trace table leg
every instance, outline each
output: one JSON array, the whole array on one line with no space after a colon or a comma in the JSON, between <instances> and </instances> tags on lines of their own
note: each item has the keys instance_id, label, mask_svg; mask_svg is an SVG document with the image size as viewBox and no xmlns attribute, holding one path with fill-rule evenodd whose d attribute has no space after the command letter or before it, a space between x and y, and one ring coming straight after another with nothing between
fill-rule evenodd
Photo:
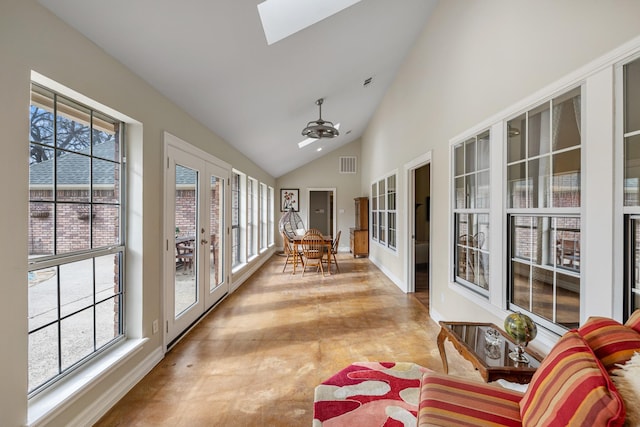
<instances>
[{"instance_id":1,"label":"table leg","mask_svg":"<svg viewBox=\"0 0 640 427\"><path fill-rule=\"evenodd\" d=\"M440 333L438 335L437 340L437 344L441 358L443 366L443 370L445 374L448 374L448 365L447 358L444 346L444 344L446 337L446 333L441 329Z\"/></svg>"}]
</instances>

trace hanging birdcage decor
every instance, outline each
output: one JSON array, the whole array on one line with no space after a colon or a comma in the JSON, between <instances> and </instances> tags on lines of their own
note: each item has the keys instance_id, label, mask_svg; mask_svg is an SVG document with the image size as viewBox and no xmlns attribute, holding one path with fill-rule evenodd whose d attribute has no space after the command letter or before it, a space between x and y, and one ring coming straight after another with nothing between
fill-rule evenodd
<instances>
[{"instance_id":1,"label":"hanging birdcage decor","mask_svg":"<svg viewBox=\"0 0 640 427\"><path fill-rule=\"evenodd\" d=\"M292 209L285 212L281 218L279 222L279 231L285 234L289 239L293 239L297 235L302 235L306 230L303 222L299 214Z\"/></svg>"}]
</instances>

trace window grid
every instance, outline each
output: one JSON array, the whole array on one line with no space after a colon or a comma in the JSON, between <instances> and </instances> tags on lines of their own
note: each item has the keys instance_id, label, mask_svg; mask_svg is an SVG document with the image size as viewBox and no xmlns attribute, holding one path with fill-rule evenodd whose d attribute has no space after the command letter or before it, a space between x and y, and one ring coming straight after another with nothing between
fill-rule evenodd
<instances>
[{"instance_id":1,"label":"window grid","mask_svg":"<svg viewBox=\"0 0 640 427\"><path fill-rule=\"evenodd\" d=\"M396 184L396 174L392 174L376 181L371 184L371 226L372 240L380 244L393 250L396 250L397 232L397 214L396 201L397 197Z\"/></svg>"},{"instance_id":2,"label":"window grid","mask_svg":"<svg viewBox=\"0 0 640 427\"><path fill-rule=\"evenodd\" d=\"M560 333L579 324L580 304L580 247L581 223L580 219L581 187L581 88L578 87L546 102L509 121L507 125L507 228L509 245L508 284L509 309L525 311L547 328Z\"/></svg>"},{"instance_id":3,"label":"window grid","mask_svg":"<svg viewBox=\"0 0 640 427\"><path fill-rule=\"evenodd\" d=\"M260 249L263 250L268 247L268 190L266 184L260 182L260 203L259 207L260 215Z\"/></svg>"},{"instance_id":4,"label":"window grid","mask_svg":"<svg viewBox=\"0 0 640 427\"><path fill-rule=\"evenodd\" d=\"M29 264L28 268L29 334L28 364L29 368L29 395L33 396L106 348L124 337L124 285L122 275L124 256L124 220L123 215L124 161L123 123L36 84L32 84L30 112L29 217Z\"/></svg>"},{"instance_id":5,"label":"window grid","mask_svg":"<svg viewBox=\"0 0 640 427\"><path fill-rule=\"evenodd\" d=\"M257 255L258 239L258 201L257 180L249 177L247 181L247 236L248 240L247 247L247 252L248 258Z\"/></svg>"},{"instance_id":6,"label":"window grid","mask_svg":"<svg viewBox=\"0 0 640 427\"><path fill-rule=\"evenodd\" d=\"M274 244L274 229L275 225L274 218L274 188L270 186L268 188L268 198L267 202L268 210L268 245L270 246Z\"/></svg>"},{"instance_id":7,"label":"window grid","mask_svg":"<svg viewBox=\"0 0 640 427\"><path fill-rule=\"evenodd\" d=\"M483 295L488 297L489 283L489 249L490 167L490 132L487 130L467 140L454 145L452 150L454 166L454 196L453 200L454 244L454 280L459 283Z\"/></svg>"}]
</instances>

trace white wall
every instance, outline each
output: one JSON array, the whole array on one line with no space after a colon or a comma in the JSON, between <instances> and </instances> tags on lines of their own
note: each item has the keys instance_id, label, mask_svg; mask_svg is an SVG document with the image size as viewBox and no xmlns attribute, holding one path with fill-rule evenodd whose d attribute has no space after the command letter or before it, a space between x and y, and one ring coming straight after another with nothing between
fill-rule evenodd
<instances>
[{"instance_id":1,"label":"white wall","mask_svg":"<svg viewBox=\"0 0 640 427\"><path fill-rule=\"evenodd\" d=\"M339 251L349 251L349 228L355 226L355 207L354 198L360 196L360 189L362 160L360 156L361 143L359 139L351 143L331 151L321 158L282 176L277 179L276 196L276 202L278 207L280 202L280 188L300 188L299 214L308 227L308 208L307 188L336 188L336 230L342 230ZM339 174L339 156L357 156L357 174ZM277 229L276 244L282 248L282 239ZM282 214L276 208L276 225Z\"/></svg>"},{"instance_id":2,"label":"white wall","mask_svg":"<svg viewBox=\"0 0 640 427\"><path fill-rule=\"evenodd\" d=\"M640 14L640 2L618 0L605 2L574 0L559 1L461 0L439 1L426 27L386 95L362 139L362 191L368 195L371 181L381 174L395 169L402 170L402 165L432 149L432 249L431 314L449 319L502 321L495 313L456 292L450 282L450 171L449 140L482 122L640 34L636 19ZM400 214L398 228L398 257L373 244L371 250L372 258L394 277L405 277L405 242L409 228ZM406 206L406 194L398 194L398 206ZM403 175L399 174L398 189L405 188ZM501 186L493 186L492 191L501 191Z\"/></svg>"},{"instance_id":3,"label":"white wall","mask_svg":"<svg viewBox=\"0 0 640 427\"><path fill-rule=\"evenodd\" d=\"M142 301L144 305L131 307L132 329L138 337L149 337L148 341L141 350L114 372L98 381L93 388L77 401L65 408L51 421L51 425L68 425L77 415L91 405L115 398L102 395L124 379L136 377L141 362L158 351L162 343L160 334L151 335L152 320L162 318L161 292L163 183L162 152L163 131L167 131L214 155L247 174L275 188L275 179L260 169L243 155L198 123L111 57L42 7L34 0L3 0L0 4L0 94L0 126L3 138L0 178L5 184L0 187L0 231L6 244L0 246L0 263L3 274L2 296L0 300L0 330L4 344L0 359L0 425L11 427L27 424L27 276L28 124L28 114L31 70L35 71L99 103L106 105L139 122L140 126L132 126L128 131L131 181L137 185L137 193L130 206L135 206L136 226L129 229L130 252L128 282L129 295Z\"/></svg>"}]
</instances>

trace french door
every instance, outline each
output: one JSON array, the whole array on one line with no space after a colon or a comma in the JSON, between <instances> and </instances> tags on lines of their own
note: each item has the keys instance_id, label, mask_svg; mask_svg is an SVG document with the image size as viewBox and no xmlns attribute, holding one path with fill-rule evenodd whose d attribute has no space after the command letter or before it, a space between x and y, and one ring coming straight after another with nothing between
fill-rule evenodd
<instances>
[{"instance_id":1,"label":"french door","mask_svg":"<svg viewBox=\"0 0 640 427\"><path fill-rule=\"evenodd\" d=\"M198 152L190 152L196 149L166 133L166 158L165 197L166 202L165 231L166 250L165 263L165 343L170 344L184 332L204 313L229 292L225 251L226 204L230 167L211 156Z\"/></svg>"}]
</instances>

